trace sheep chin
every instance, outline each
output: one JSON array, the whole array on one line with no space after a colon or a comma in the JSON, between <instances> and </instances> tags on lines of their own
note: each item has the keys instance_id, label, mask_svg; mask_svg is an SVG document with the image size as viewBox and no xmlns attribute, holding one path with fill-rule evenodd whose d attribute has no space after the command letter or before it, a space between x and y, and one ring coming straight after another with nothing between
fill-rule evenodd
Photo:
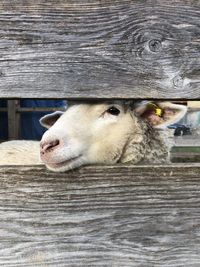
<instances>
[{"instance_id":1,"label":"sheep chin","mask_svg":"<svg viewBox=\"0 0 200 267\"><path fill-rule=\"evenodd\" d=\"M84 165L84 161L82 157L82 155L75 157L59 163L47 163L45 164L47 168L48 169L55 172L65 172L71 170L72 170L81 166Z\"/></svg>"}]
</instances>

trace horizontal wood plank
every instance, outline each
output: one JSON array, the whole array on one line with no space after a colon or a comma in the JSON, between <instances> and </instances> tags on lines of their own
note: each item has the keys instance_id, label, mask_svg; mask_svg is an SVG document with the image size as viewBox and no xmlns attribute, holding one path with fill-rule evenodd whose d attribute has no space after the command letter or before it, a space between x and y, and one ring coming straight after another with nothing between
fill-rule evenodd
<instances>
[{"instance_id":1,"label":"horizontal wood plank","mask_svg":"<svg viewBox=\"0 0 200 267\"><path fill-rule=\"evenodd\" d=\"M178 164L167 166L102 166L87 167L67 173L56 173L50 172L41 167L0 167L0 265L12 267L23 266L47 266L72 267L76 266L135 267L166 267L183 266L198 267L200 262L200 164L184 165Z\"/></svg>"},{"instance_id":2,"label":"horizontal wood plank","mask_svg":"<svg viewBox=\"0 0 200 267\"><path fill-rule=\"evenodd\" d=\"M200 10L199 1L185 0L159 0L155 1L147 0L106 0L102 1L96 0L31 0L27 1L19 0L0 0L0 97L7 98L92 98L165 98L178 99L182 98L195 99L200 98L200 41Z\"/></svg>"}]
</instances>

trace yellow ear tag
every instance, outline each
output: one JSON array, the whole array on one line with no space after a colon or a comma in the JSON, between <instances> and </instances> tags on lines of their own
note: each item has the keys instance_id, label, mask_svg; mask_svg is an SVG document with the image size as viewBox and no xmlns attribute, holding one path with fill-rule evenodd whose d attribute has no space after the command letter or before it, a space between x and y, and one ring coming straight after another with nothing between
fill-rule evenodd
<instances>
[{"instance_id":1,"label":"yellow ear tag","mask_svg":"<svg viewBox=\"0 0 200 267\"><path fill-rule=\"evenodd\" d=\"M162 109L158 108L155 109L155 114L160 117L162 116Z\"/></svg>"},{"instance_id":2,"label":"yellow ear tag","mask_svg":"<svg viewBox=\"0 0 200 267\"><path fill-rule=\"evenodd\" d=\"M154 103L149 103L148 105L151 110L153 108L155 112L156 115L160 117L162 116L163 112L163 110Z\"/></svg>"}]
</instances>

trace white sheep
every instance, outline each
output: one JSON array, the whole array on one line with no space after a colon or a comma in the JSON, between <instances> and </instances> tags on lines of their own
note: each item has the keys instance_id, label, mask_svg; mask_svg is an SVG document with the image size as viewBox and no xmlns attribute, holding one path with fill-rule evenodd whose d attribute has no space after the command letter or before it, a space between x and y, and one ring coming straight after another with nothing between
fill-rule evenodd
<instances>
[{"instance_id":1,"label":"white sheep","mask_svg":"<svg viewBox=\"0 0 200 267\"><path fill-rule=\"evenodd\" d=\"M48 129L44 134L40 143L40 155L41 159L48 169L55 171L65 171L89 164L98 164L131 163L135 164L142 163L156 163L169 162L169 143L167 138L163 136L164 131L159 130L164 129L170 124L177 122L185 115L187 108L181 105L173 104L169 102L154 102L144 101L137 103L130 101L121 101L89 102L75 104L71 106L64 112L57 112L44 116L39 122ZM40 164L39 156L39 142L27 141L14 141L4 143L0 145L0 165L11 164Z\"/></svg>"}]
</instances>

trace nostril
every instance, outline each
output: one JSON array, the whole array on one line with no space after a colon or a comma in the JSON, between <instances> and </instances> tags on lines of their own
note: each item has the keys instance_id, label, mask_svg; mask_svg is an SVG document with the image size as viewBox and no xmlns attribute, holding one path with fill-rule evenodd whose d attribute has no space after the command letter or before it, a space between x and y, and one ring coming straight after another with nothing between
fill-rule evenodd
<instances>
[{"instance_id":1,"label":"nostril","mask_svg":"<svg viewBox=\"0 0 200 267\"><path fill-rule=\"evenodd\" d=\"M55 140L51 142L50 143L51 147L54 147L59 145L60 141L59 140Z\"/></svg>"},{"instance_id":2,"label":"nostril","mask_svg":"<svg viewBox=\"0 0 200 267\"><path fill-rule=\"evenodd\" d=\"M56 148L60 143L61 142L57 139L49 142L41 142L40 146L41 150L41 154L46 154L44 153L50 152Z\"/></svg>"}]
</instances>

